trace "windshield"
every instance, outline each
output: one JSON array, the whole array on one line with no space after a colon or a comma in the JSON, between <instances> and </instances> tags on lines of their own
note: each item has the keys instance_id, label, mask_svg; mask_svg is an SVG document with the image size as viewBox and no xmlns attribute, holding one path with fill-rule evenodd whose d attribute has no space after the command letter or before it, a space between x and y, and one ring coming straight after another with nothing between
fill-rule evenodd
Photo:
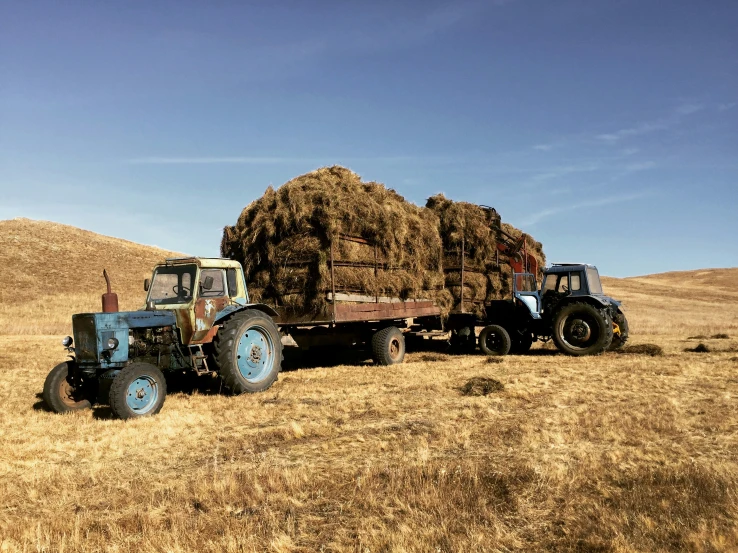
<instances>
[{"instance_id":1,"label":"windshield","mask_svg":"<svg viewBox=\"0 0 738 553\"><path fill-rule=\"evenodd\" d=\"M157 268L154 274L149 293L148 301L159 305L168 304L177 304L188 303L192 298L192 284L195 280L196 269L196 265L179 265L181 266L161 267Z\"/></svg>"},{"instance_id":2,"label":"windshield","mask_svg":"<svg viewBox=\"0 0 738 553\"><path fill-rule=\"evenodd\" d=\"M515 290L518 292L537 292L537 285L534 274L520 273L515 273Z\"/></svg>"},{"instance_id":3,"label":"windshield","mask_svg":"<svg viewBox=\"0 0 738 553\"><path fill-rule=\"evenodd\" d=\"M588 285L589 285L589 294L602 294L603 292L600 280L599 274L596 268L592 267L587 267L586 269Z\"/></svg>"}]
</instances>

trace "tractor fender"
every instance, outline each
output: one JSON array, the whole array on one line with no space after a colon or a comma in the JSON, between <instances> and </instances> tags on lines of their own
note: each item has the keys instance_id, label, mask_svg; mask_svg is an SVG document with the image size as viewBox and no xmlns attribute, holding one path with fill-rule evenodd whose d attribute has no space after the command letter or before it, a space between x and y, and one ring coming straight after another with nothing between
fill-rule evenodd
<instances>
[{"instance_id":1,"label":"tractor fender","mask_svg":"<svg viewBox=\"0 0 738 553\"><path fill-rule=\"evenodd\" d=\"M606 308L610 308L611 304L606 299L591 295L584 295L582 296L568 296L565 300L560 302L556 308L557 312L562 308L572 303L577 302L583 302L588 303L599 309Z\"/></svg>"},{"instance_id":2,"label":"tractor fender","mask_svg":"<svg viewBox=\"0 0 738 553\"><path fill-rule=\"evenodd\" d=\"M253 304L232 304L227 306L219 312L217 313L214 324L221 324L226 319L234 314L247 309L262 311L271 317L276 317L280 314L271 307L262 303L257 303Z\"/></svg>"}]
</instances>

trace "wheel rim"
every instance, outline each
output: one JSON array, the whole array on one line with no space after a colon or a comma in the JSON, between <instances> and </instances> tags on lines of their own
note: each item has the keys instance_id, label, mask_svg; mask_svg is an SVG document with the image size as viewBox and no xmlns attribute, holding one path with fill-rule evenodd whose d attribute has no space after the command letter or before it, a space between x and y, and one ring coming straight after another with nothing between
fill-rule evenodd
<instances>
[{"instance_id":1,"label":"wheel rim","mask_svg":"<svg viewBox=\"0 0 738 553\"><path fill-rule=\"evenodd\" d=\"M391 359L396 360L400 357L401 347L399 339L395 338L390 340L389 349L389 354Z\"/></svg>"},{"instance_id":2,"label":"wheel rim","mask_svg":"<svg viewBox=\"0 0 738 553\"><path fill-rule=\"evenodd\" d=\"M144 375L139 377L128 386L126 400L128 407L138 414L145 414L153 409L157 401L159 394L159 387L157 382L152 376Z\"/></svg>"},{"instance_id":3,"label":"wheel rim","mask_svg":"<svg viewBox=\"0 0 738 553\"><path fill-rule=\"evenodd\" d=\"M486 332L485 341L485 347L489 350L495 353L499 353L502 349L502 345L503 341L501 336L498 332L492 331Z\"/></svg>"},{"instance_id":4,"label":"wheel rim","mask_svg":"<svg viewBox=\"0 0 738 553\"><path fill-rule=\"evenodd\" d=\"M570 347L576 349L585 349L591 346L597 342L599 338L599 334L596 323L592 318L586 316L578 315L567 318L563 323L563 329L562 336L565 343Z\"/></svg>"},{"instance_id":5,"label":"wheel rim","mask_svg":"<svg viewBox=\"0 0 738 553\"><path fill-rule=\"evenodd\" d=\"M59 387L59 397L64 404L70 407L75 407L82 402L75 398L76 392L75 388L65 378L61 380Z\"/></svg>"},{"instance_id":6,"label":"wheel rim","mask_svg":"<svg viewBox=\"0 0 738 553\"><path fill-rule=\"evenodd\" d=\"M275 349L270 332L265 328L261 326L252 326L246 330L239 340L237 350L237 363L240 374L247 382L255 383L265 379L272 369L275 361Z\"/></svg>"}]
</instances>

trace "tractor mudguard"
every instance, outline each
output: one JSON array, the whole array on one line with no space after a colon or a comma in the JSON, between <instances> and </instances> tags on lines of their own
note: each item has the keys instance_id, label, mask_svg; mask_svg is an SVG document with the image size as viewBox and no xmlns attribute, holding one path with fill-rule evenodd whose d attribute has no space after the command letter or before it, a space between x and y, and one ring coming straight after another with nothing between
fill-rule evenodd
<instances>
[{"instance_id":1,"label":"tractor mudguard","mask_svg":"<svg viewBox=\"0 0 738 553\"><path fill-rule=\"evenodd\" d=\"M278 313L274 309L267 305L262 303L258 303L254 304L232 304L227 306L219 312L217 313L214 324L220 324L223 320L240 311L247 309L259 310L265 313L271 317L277 317Z\"/></svg>"}]
</instances>

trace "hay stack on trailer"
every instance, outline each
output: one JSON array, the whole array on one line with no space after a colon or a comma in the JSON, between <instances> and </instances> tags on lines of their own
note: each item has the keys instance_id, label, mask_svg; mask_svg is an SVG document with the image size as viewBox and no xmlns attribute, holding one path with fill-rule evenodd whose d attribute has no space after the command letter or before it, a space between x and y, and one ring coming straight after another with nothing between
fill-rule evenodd
<instances>
[{"instance_id":1,"label":"hay stack on trailer","mask_svg":"<svg viewBox=\"0 0 738 553\"><path fill-rule=\"evenodd\" d=\"M234 226L225 227L221 247L221 255L240 261L243 265L252 301L261 301L275 306L289 318L310 317L317 319L327 316L334 291L337 299L351 297L417 299L433 299L448 309L452 300L443 288L442 249L436 216L432 212L408 202L393 190L375 182L363 182L358 175L343 167L335 166L319 169L293 179L276 189L269 187L262 197L247 206ZM330 258L334 259L332 279Z\"/></svg>"},{"instance_id":2,"label":"hay stack on trailer","mask_svg":"<svg viewBox=\"0 0 738 553\"><path fill-rule=\"evenodd\" d=\"M497 210L465 202L457 202L447 199L442 193L428 198L426 206L438 216L439 230L444 250L443 263L445 274L445 285L453 297L455 311L461 311L463 297L463 310L482 316L486 302L510 297L512 271L505 251L498 248L498 244L504 244L520 237L523 232L510 225L502 222ZM541 244L528 237L523 248L537 259L539 272L546 263Z\"/></svg>"}]
</instances>

